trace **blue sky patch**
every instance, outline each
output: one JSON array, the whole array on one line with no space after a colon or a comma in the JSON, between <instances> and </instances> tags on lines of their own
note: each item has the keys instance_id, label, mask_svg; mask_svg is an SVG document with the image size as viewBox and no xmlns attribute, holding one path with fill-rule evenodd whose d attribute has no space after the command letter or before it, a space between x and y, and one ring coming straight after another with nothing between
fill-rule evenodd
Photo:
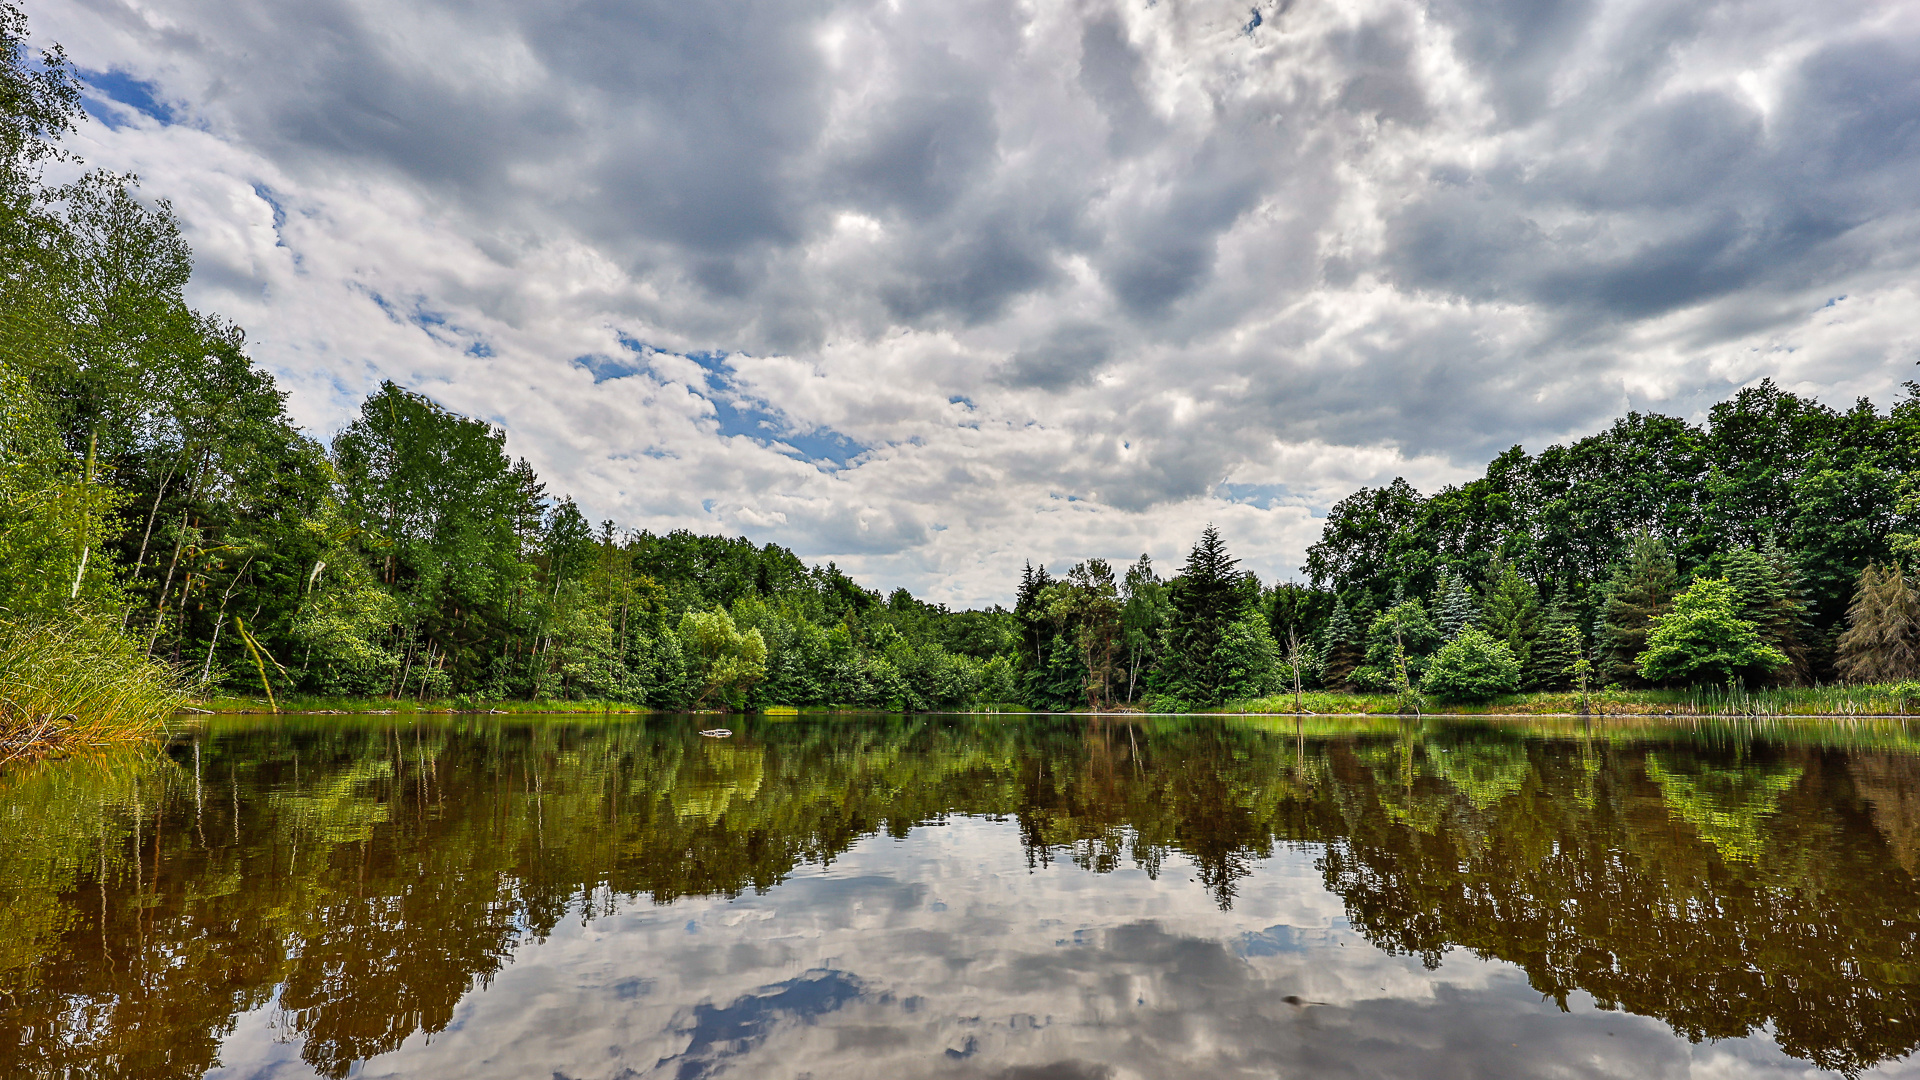
<instances>
[{"instance_id":1,"label":"blue sky patch","mask_svg":"<svg viewBox=\"0 0 1920 1080\"><path fill-rule=\"evenodd\" d=\"M784 417L751 398L735 398L731 400L721 391L705 395L714 407L722 437L746 436L777 450L791 449L804 460L811 462L826 461L844 468L850 460L870 449L842 433L823 427L802 431L795 431Z\"/></svg>"},{"instance_id":2,"label":"blue sky patch","mask_svg":"<svg viewBox=\"0 0 1920 1080\"><path fill-rule=\"evenodd\" d=\"M1293 493L1287 484L1245 484L1222 482L1212 492L1215 496L1229 502L1250 505L1263 510L1271 509L1276 506L1296 505L1307 506L1311 505Z\"/></svg>"},{"instance_id":3,"label":"blue sky patch","mask_svg":"<svg viewBox=\"0 0 1920 1080\"><path fill-rule=\"evenodd\" d=\"M78 73L87 86L114 103L147 116L163 124L169 125L177 122L174 110L155 96L156 85L117 71L93 72L82 69ZM96 95L84 95L83 106L89 114L112 130L118 130L125 125L118 110L100 107Z\"/></svg>"},{"instance_id":4,"label":"blue sky patch","mask_svg":"<svg viewBox=\"0 0 1920 1080\"><path fill-rule=\"evenodd\" d=\"M253 183L252 189L256 196L268 204L272 211L272 226L276 234L276 247L287 247L282 230L287 219L285 208L272 189L263 184Z\"/></svg>"},{"instance_id":5,"label":"blue sky patch","mask_svg":"<svg viewBox=\"0 0 1920 1080\"><path fill-rule=\"evenodd\" d=\"M659 349L623 332L616 333L619 343L639 359L592 355L576 357L572 362L592 372L596 384L649 370L645 357L655 353L681 356L696 363L704 372L703 385L690 385L689 390L707 399L714 409L721 437L745 436L782 453L788 452L810 463L825 462L844 469L852 459L871 449L844 434L826 427L799 429L785 416L766 403L736 390L727 351L701 350L679 353Z\"/></svg>"},{"instance_id":6,"label":"blue sky patch","mask_svg":"<svg viewBox=\"0 0 1920 1080\"><path fill-rule=\"evenodd\" d=\"M593 375L593 383L597 385L610 379L618 379L641 373L647 370L647 365L643 362L637 362L626 359L595 354L586 354L572 359L571 363L584 369Z\"/></svg>"}]
</instances>

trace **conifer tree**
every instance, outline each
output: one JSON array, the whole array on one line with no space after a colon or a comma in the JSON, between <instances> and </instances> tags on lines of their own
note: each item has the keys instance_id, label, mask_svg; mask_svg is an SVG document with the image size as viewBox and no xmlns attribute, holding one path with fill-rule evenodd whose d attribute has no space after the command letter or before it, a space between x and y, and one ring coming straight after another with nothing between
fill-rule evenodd
<instances>
[{"instance_id":1,"label":"conifer tree","mask_svg":"<svg viewBox=\"0 0 1920 1080\"><path fill-rule=\"evenodd\" d=\"M1497 561L1490 569L1488 588L1483 604L1481 626L1497 640L1506 644L1524 672L1530 671L1533 645L1539 633L1541 613L1537 590L1510 565Z\"/></svg>"},{"instance_id":2,"label":"conifer tree","mask_svg":"<svg viewBox=\"0 0 1920 1080\"><path fill-rule=\"evenodd\" d=\"M1860 575L1848 614L1848 627L1838 641L1838 666L1841 674L1850 681L1870 683L1899 681L1920 676L1920 602L1897 562L1884 570L1871 562Z\"/></svg>"},{"instance_id":3,"label":"conifer tree","mask_svg":"<svg viewBox=\"0 0 1920 1080\"><path fill-rule=\"evenodd\" d=\"M1053 681L1048 672L1050 658L1059 630L1049 615L1043 594L1054 582L1044 565L1036 568L1029 560L1024 567L1014 610L1021 631L1021 650L1018 660L1020 686L1025 700L1036 701L1050 696L1049 687Z\"/></svg>"},{"instance_id":4,"label":"conifer tree","mask_svg":"<svg viewBox=\"0 0 1920 1080\"><path fill-rule=\"evenodd\" d=\"M1781 669L1781 677L1803 682L1809 675L1805 639L1808 629L1806 604L1800 594L1799 575L1783 554L1776 549L1765 553L1749 548L1739 548L1723 559L1724 577L1735 592L1737 616L1755 624L1764 642L1778 649L1789 657L1789 667Z\"/></svg>"},{"instance_id":5,"label":"conifer tree","mask_svg":"<svg viewBox=\"0 0 1920 1080\"><path fill-rule=\"evenodd\" d=\"M1436 598L1435 620L1445 640L1451 640L1465 629L1479 623L1480 613L1464 574L1453 570L1443 571Z\"/></svg>"},{"instance_id":6,"label":"conifer tree","mask_svg":"<svg viewBox=\"0 0 1920 1080\"><path fill-rule=\"evenodd\" d=\"M1574 666L1581 653L1581 636L1572 613L1562 604L1556 604L1549 612L1534 643L1530 664L1523 674L1523 686L1535 690L1564 690L1572 686Z\"/></svg>"},{"instance_id":7,"label":"conifer tree","mask_svg":"<svg viewBox=\"0 0 1920 1080\"><path fill-rule=\"evenodd\" d=\"M1180 576L1173 581L1171 589L1172 616L1168 632L1168 668L1165 687L1175 696L1197 706L1220 703L1226 678L1218 654L1226 628L1241 616L1247 602L1241 579L1217 529L1209 524L1191 551Z\"/></svg>"},{"instance_id":8,"label":"conifer tree","mask_svg":"<svg viewBox=\"0 0 1920 1080\"><path fill-rule=\"evenodd\" d=\"M1371 620L1364 642L1364 664L1350 676L1350 681L1367 689L1404 691L1419 683L1429 659L1444 643L1441 634L1418 600L1406 600Z\"/></svg>"},{"instance_id":9,"label":"conifer tree","mask_svg":"<svg viewBox=\"0 0 1920 1080\"><path fill-rule=\"evenodd\" d=\"M1328 689L1343 690L1349 686L1352 673L1362 658L1362 649L1354 622L1342 599L1337 597L1327 625L1321 651L1322 657L1321 683Z\"/></svg>"},{"instance_id":10,"label":"conifer tree","mask_svg":"<svg viewBox=\"0 0 1920 1080\"><path fill-rule=\"evenodd\" d=\"M1632 539L1627 557L1616 569L1608 587L1600 636L1602 678L1638 681L1638 657L1645 649L1651 620L1666 611L1678 589L1679 575L1673 558L1662 540L1644 531Z\"/></svg>"}]
</instances>

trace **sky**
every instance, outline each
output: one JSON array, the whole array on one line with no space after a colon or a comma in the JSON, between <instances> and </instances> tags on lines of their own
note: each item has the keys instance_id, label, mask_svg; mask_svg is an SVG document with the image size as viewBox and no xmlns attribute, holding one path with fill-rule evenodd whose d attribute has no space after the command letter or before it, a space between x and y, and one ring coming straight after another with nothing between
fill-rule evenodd
<instances>
[{"instance_id":1,"label":"sky","mask_svg":"<svg viewBox=\"0 0 1920 1080\"><path fill-rule=\"evenodd\" d=\"M309 432L329 439L384 378L506 428L509 448L598 522L746 536L943 604L1009 603L1021 563L1180 558L1209 521L1262 579L1295 578L1328 506L1361 486L1405 476L1424 491L1470 479L1507 446L1539 448L1598 430L1631 408L1689 417L1763 377L1835 405L1894 402L1920 357L1920 8L1909 0L1233 0L739 0L467 0L26 0L36 43L60 42L88 79L90 122L71 141L90 165L137 172L147 196L169 200L197 257L189 302L239 322Z\"/></svg>"}]
</instances>

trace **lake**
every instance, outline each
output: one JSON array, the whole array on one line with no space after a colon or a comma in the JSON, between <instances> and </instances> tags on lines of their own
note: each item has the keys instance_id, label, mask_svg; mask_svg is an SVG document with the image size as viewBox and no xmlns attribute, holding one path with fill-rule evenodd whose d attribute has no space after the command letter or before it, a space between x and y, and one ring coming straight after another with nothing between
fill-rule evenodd
<instances>
[{"instance_id":1,"label":"lake","mask_svg":"<svg viewBox=\"0 0 1920 1080\"><path fill-rule=\"evenodd\" d=\"M732 717L730 738L701 737L713 717L210 718L155 751L16 767L0 774L0 1076L693 1078L1580 1077L1920 1075L1920 731L1896 721L1802 723L1013 716Z\"/></svg>"}]
</instances>

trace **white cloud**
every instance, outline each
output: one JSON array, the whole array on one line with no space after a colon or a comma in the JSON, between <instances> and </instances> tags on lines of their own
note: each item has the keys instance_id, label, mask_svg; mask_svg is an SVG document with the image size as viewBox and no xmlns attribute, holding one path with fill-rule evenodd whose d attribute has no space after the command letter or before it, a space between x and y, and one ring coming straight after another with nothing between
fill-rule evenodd
<instances>
[{"instance_id":1,"label":"white cloud","mask_svg":"<svg viewBox=\"0 0 1920 1080\"><path fill-rule=\"evenodd\" d=\"M1020 561L1179 556L1208 519L1263 577L1290 576L1316 532L1310 515L1356 486L1404 474L1425 488L1471 475L1495 451L1591 431L1628 406L1688 414L1762 376L1839 404L1865 393L1886 404L1920 352L1911 324L1920 258L1919 13L1903 4L1697 6L1677 0L1263 3L1254 29L1245 3L808 2L719 7L665 3L264 5L246 0L58 0L33 11L37 39L63 42L81 66L145 79L173 110L173 124L118 109L119 126L89 125L76 144L93 164L132 169L179 210L200 262L191 298L246 325L255 355L282 378L301 421L330 434L382 377L507 426L511 447L594 515L638 526L740 532L951 603L1006 602Z\"/></svg>"}]
</instances>

